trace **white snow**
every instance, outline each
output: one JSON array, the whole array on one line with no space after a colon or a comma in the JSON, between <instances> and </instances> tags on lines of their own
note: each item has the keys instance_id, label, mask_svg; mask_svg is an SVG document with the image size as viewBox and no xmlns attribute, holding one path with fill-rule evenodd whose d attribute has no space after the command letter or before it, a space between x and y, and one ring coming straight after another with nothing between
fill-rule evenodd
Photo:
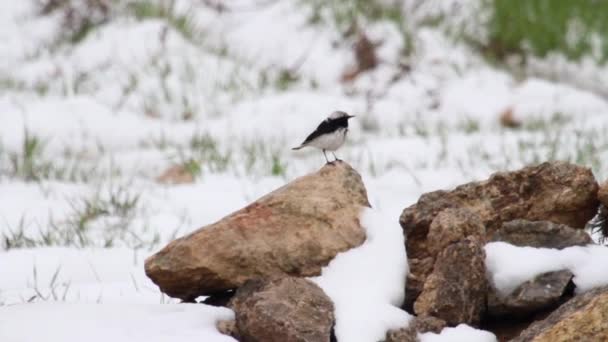
<instances>
[{"instance_id":1,"label":"white snow","mask_svg":"<svg viewBox=\"0 0 608 342\"><path fill-rule=\"evenodd\" d=\"M1 299L7 306L30 301L56 301L76 303L155 303L170 302L175 301L159 294L157 287L144 275L143 262L148 252L131 250L124 248L103 249L38 248L13 250L0 254L0 265L3 275L0 279Z\"/></svg>"},{"instance_id":2,"label":"white snow","mask_svg":"<svg viewBox=\"0 0 608 342\"><path fill-rule=\"evenodd\" d=\"M199 342L203 341L226 342L237 340L218 332L215 326L217 321L234 319L234 313L228 309L199 304L169 304L163 305L141 304L81 304L37 303L35 304L23 304L0 307L0 339L4 342L35 342L46 341L53 342L76 341L106 342L110 341L149 342L163 342L170 341Z\"/></svg>"},{"instance_id":3,"label":"white snow","mask_svg":"<svg viewBox=\"0 0 608 342\"><path fill-rule=\"evenodd\" d=\"M334 303L336 320L335 333L338 341L364 342L383 340L387 330L407 326L412 316L399 308L404 299L405 281L408 269L402 230L395 218L377 209L363 209L361 221L367 235L366 241L360 246L338 255L322 271L322 275L311 279L321 287Z\"/></svg>"},{"instance_id":4,"label":"white snow","mask_svg":"<svg viewBox=\"0 0 608 342\"><path fill-rule=\"evenodd\" d=\"M489 332L473 328L465 324L461 324L452 328L451 327L445 328L438 334L428 332L430 333L419 334L420 341L423 342L473 342L471 341L480 342L496 342L497 340L495 335Z\"/></svg>"},{"instance_id":5,"label":"white snow","mask_svg":"<svg viewBox=\"0 0 608 342\"><path fill-rule=\"evenodd\" d=\"M523 282L530 280L543 273L567 269L574 274L573 282L575 283L577 292L584 292L598 286L608 285L608 247L595 245L569 247L561 250L544 248L520 247L503 242L492 242L485 245L486 259L486 265L490 279L494 285L502 294L507 295Z\"/></svg>"}]
</instances>

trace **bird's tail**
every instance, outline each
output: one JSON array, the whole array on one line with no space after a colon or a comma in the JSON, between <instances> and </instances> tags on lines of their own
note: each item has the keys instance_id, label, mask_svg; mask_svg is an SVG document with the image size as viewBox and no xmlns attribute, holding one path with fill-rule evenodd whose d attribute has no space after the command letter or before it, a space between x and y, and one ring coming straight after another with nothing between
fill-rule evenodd
<instances>
[{"instance_id":1,"label":"bird's tail","mask_svg":"<svg viewBox=\"0 0 608 342\"><path fill-rule=\"evenodd\" d=\"M299 145L301 146L293 147L292 150L299 150L305 146L306 145Z\"/></svg>"}]
</instances>

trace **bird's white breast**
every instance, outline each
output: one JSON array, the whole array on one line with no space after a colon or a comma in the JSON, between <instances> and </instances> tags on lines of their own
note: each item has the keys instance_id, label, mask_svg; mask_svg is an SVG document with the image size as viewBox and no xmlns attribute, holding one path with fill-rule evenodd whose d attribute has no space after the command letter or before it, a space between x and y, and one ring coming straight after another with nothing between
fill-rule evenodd
<instances>
[{"instance_id":1,"label":"bird's white breast","mask_svg":"<svg viewBox=\"0 0 608 342\"><path fill-rule=\"evenodd\" d=\"M345 141L347 132L347 128L341 128L331 133L322 135L312 141L307 145L330 151L335 151L343 145Z\"/></svg>"}]
</instances>

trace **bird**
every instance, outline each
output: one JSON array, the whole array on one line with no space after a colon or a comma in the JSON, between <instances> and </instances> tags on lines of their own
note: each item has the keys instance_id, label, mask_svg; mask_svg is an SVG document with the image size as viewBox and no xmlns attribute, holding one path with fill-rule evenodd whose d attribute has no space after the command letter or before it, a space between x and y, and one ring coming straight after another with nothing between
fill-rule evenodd
<instances>
[{"instance_id":1,"label":"bird","mask_svg":"<svg viewBox=\"0 0 608 342\"><path fill-rule=\"evenodd\" d=\"M292 148L292 150L298 150L304 147L311 146L322 150L327 163L330 164L325 151L331 151L335 159L334 161L339 161L334 152L344 144L348 130L348 120L356 116L350 115L343 111L334 111L323 121L318 126L299 146Z\"/></svg>"}]
</instances>

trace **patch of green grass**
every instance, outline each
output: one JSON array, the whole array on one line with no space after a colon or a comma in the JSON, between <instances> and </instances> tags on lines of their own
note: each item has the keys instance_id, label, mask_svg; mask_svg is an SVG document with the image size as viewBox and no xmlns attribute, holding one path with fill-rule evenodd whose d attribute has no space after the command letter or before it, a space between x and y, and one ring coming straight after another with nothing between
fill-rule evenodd
<instances>
[{"instance_id":1,"label":"patch of green grass","mask_svg":"<svg viewBox=\"0 0 608 342\"><path fill-rule=\"evenodd\" d=\"M200 134L200 133L192 136L189 143L189 146L194 155L194 159L198 161L202 165L199 169L203 169L213 172L222 172L227 170L232 160L232 152L229 150L222 150L216 140L210 134Z\"/></svg>"},{"instance_id":2,"label":"patch of green grass","mask_svg":"<svg viewBox=\"0 0 608 342\"><path fill-rule=\"evenodd\" d=\"M412 32L407 26L407 20L402 11L399 2L385 2L377 0L300 0L310 8L309 23L314 24L332 23L342 34L351 33L356 33L356 29L360 26L364 26L368 22L374 22L387 21L394 24L402 35L403 43L401 54L407 56L413 52L414 48L414 42Z\"/></svg>"},{"instance_id":3,"label":"patch of green grass","mask_svg":"<svg viewBox=\"0 0 608 342\"><path fill-rule=\"evenodd\" d=\"M118 244L125 245L135 248L150 247L159 241L157 237L150 241L144 241L132 231L130 224L135 216L140 200L140 195L132 193L126 186L111 187L105 192L99 191L91 196L69 200L71 211L62 219L53 218L42 228L39 224L37 229L26 222L24 216L16 226L3 229L1 237L2 249L6 250L18 248L31 248L45 246L72 246L81 248L91 246L108 248Z\"/></svg>"},{"instance_id":4,"label":"patch of green grass","mask_svg":"<svg viewBox=\"0 0 608 342\"><path fill-rule=\"evenodd\" d=\"M72 44L76 44L82 41L93 31L98 27L110 20L113 12L113 5L119 1L95 0L42 0L38 2L38 12L42 15L53 15L58 13L61 18L60 41L67 41Z\"/></svg>"},{"instance_id":5,"label":"patch of green grass","mask_svg":"<svg viewBox=\"0 0 608 342\"><path fill-rule=\"evenodd\" d=\"M104 176L103 172L112 173L118 170L112 167L108 170L102 170L98 164L94 162L87 162L82 159L82 155L69 150L65 151L63 156L59 157L50 157L46 151L46 141L35 135L25 128L21 148L17 151L6 151L0 147L0 175L5 175L11 178L17 178L29 182L39 182L50 179L74 182L87 182L96 177ZM100 153L104 152L100 148Z\"/></svg>"},{"instance_id":6,"label":"patch of green grass","mask_svg":"<svg viewBox=\"0 0 608 342\"><path fill-rule=\"evenodd\" d=\"M234 162L233 155L231 149L225 149L221 148L218 142L212 136L207 133L196 133L190 139L187 146L177 146L171 151L170 159L175 160L175 163L181 166L195 178L205 172L216 173L225 172Z\"/></svg>"},{"instance_id":7,"label":"patch of green grass","mask_svg":"<svg viewBox=\"0 0 608 342\"><path fill-rule=\"evenodd\" d=\"M285 162L281 160L280 156L277 152L271 156L272 161L271 174L274 176L284 176L286 172L287 166Z\"/></svg>"},{"instance_id":8,"label":"patch of green grass","mask_svg":"<svg viewBox=\"0 0 608 342\"><path fill-rule=\"evenodd\" d=\"M526 120L522 128L529 131L541 131L554 128L556 127L560 127L571 121L571 118L559 112L555 112L552 116L548 118L542 117L533 118Z\"/></svg>"},{"instance_id":9,"label":"patch of green grass","mask_svg":"<svg viewBox=\"0 0 608 342\"><path fill-rule=\"evenodd\" d=\"M245 173L251 175L260 175L285 176L287 171L288 165L284 159L283 161L281 144L276 144L260 139L250 141L244 141L242 144L242 161Z\"/></svg>"},{"instance_id":10,"label":"patch of green grass","mask_svg":"<svg viewBox=\"0 0 608 342\"><path fill-rule=\"evenodd\" d=\"M489 56L500 60L510 55L518 55L525 57L528 53L542 58L553 52L561 53L570 60L578 60L584 56L597 57L602 63L608 59L608 2L591 0L533 0L523 1L501 0L485 0L485 5L491 14L490 18L487 24L487 41L482 48Z\"/></svg>"},{"instance_id":11,"label":"patch of green grass","mask_svg":"<svg viewBox=\"0 0 608 342\"><path fill-rule=\"evenodd\" d=\"M136 18L140 20L148 18L158 18L166 20L171 27L182 34L183 37L192 42L199 43L202 36L202 32L196 25L191 12L179 13L175 10L175 0L155 1L143 1L135 1L129 4L129 7Z\"/></svg>"},{"instance_id":12,"label":"patch of green grass","mask_svg":"<svg viewBox=\"0 0 608 342\"><path fill-rule=\"evenodd\" d=\"M283 91L287 90L292 85L299 80L299 76L295 74L295 73L291 71L286 69L281 69L283 70L280 70L277 77L276 78L275 85L278 90Z\"/></svg>"},{"instance_id":13,"label":"patch of green grass","mask_svg":"<svg viewBox=\"0 0 608 342\"><path fill-rule=\"evenodd\" d=\"M473 118L468 117L464 117L457 125L457 129L467 134L472 134L480 131L480 125L479 121Z\"/></svg>"},{"instance_id":14,"label":"patch of green grass","mask_svg":"<svg viewBox=\"0 0 608 342\"><path fill-rule=\"evenodd\" d=\"M44 178L48 178L52 170L52 164L44 159L43 151L45 143L37 136L31 134L27 128L24 131L24 136L20 152L14 152L9 154L10 166L9 174L27 181L38 181Z\"/></svg>"}]
</instances>

